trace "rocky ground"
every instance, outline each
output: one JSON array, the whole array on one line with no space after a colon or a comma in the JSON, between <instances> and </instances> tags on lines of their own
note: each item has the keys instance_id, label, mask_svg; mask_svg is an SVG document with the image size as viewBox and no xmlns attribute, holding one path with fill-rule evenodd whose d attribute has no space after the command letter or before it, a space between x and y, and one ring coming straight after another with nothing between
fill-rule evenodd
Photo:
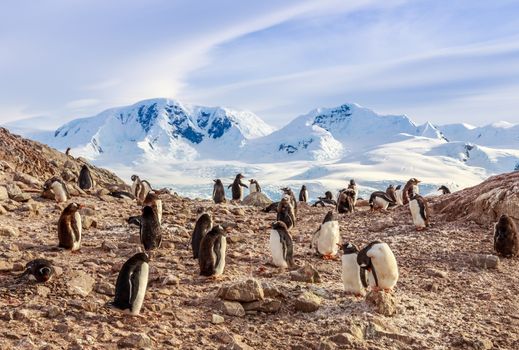
<instances>
[{"instance_id":1,"label":"rocky ground","mask_svg":"<svg viewBox=\"0 0 519 350\"><path fill-rule=\"evenodd\" d=\"M344 294L340 277L340 262L319 260L310 248L311 237L326 213L327 208L313 208L303 204L299 208L297 225L292 232L295 243L295 260L299 267L310 264L318 272L306 283L297 271L283 271L270 265L268 225L276 218L274 213L266 214L256 207L231 204L215 205L210 202L182 198L174 194L164 194L163 246L152 255L148 288L140 318L128 316L104 307L112 299L115 281L121 265L140 248L137 228L126 224L126 217L139 214L141 208L133 201L116 199L106 195L110 183L125 187L118 178L94 169L94 176L104 179L95 191L86 193L74 188L73 179L68 183L74 195L72 200L87 206L82 212L85 223L80 253L57 250L57 221L64 205L41 197L40 187L45 178L62 174L66 162L73 176L82 162L47 149L42 163L54 162L44 174L37 165L20 167L15 150L1 154L0 168L0 349L105 349L130 348L169 349L340 349L519 349L519 312L518 259L498 259L492 255L492 221L470 220L463 216L456 217L446 212L448 197L430 199L437 212L432 221L433 226L425 232L415 232L407 207L396 208L388 213L371 213L365 210L339 217L342 239L363 246L373 240L382 240L390 245L398 261L401 277L392 295L371 294L367 300ZM203 206L228 230L227 264L223 277L215 281L198 277L198 266L190 252L190 236L196 217L196 209ZM45 285L17 278L27 262L36 258L46 258L54 262L58 275ZM42 151L35 149L26 155L39 159ZM3 133L0 142L13 142L11 135ZM26 143L25 150L34 146Z\"/></svg>"}]
</instances>

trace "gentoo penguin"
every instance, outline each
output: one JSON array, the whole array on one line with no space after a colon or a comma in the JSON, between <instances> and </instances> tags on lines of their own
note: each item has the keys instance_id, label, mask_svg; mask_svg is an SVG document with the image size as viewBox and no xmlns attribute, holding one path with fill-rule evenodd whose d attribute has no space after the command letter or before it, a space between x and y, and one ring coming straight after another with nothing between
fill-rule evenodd
<instances>
[{"instance_id":1,"label":"gentoo penguin","mask_svg":"<svg viewBox=\"0 0 519 350\"><path fill-rule=\"evenodd\" d=\"M495 226L494 241L494 248L497 253L505 257L511 257L516 256L519 252L519 241L517 228L514 222L510 217L503 213L498 221Z\"/></svg>"},{"instance_id":2,"label":"gentoo penguin","mask_svg":"<svg viewBox=\"0 0 519 350\"><path fill-rule=\"evenodd\" d=\"M162 201L158 195L152 191L150 191L146 196L143 203L143 206L150 206L154 210L160 225L162 222Z\"/></svg>"},{"instance_id":3,"label":"gentoo penguin","mask_svg":"<svg viewBox=\"0 0 519 350\"><path fill-rule=\"evenodd\" d=\"M368 272L368 281L363 278L364 275L361 272L361 279L364 287L368 287L368 282L373 288L375 290L383 289L387 291L391 290L396 284L399 276L398 268L396 259L393 253L387 244L378 241L374 241L358 252L357 259L358 264L360 267Z\"/></svg>"},{"instance_id":4,"label":"gentoo penguin","mask_svg":"<svg viewBox=\"0 0 519 350\"><path fill-rule=\"evenodd\" d=\"M437 189L439 190L437 191L441 191L443 195L444 194L450 194L451 192L449 188L444 185L443 185Z\"/></svg>"},{"instance_id":5,"label":"gentoo penguin","mask_svg":"<svg viewBox=\"0 0 519 350\"><path fill-rule=\"evenodd\" d=\"M422 230L429 226L429 220L430 216L427 201L421 195L415 194L410 200L409 205L410 211L412 216L413 222L417 229L418 230Z\"/></svg>"},{"instance_id":6,"label":"gentoo penguin","mask_svg":"<svg viewBox=\"0 0 519 350\"><path fill-rule=\"evenodd\" d=\"M81 169L79 174L78 183L79 187L83 190L88 190L93 188L95 184L88 167L85 163Z\"/></svg>"},{"instance_id":7,"label":"gentoo penguin","mask_svg":"<svg viewBox=\"0 0 519 350\"><path fill-rule=\"evenodd\" d=\"M401 187L401 185L397 185L395 188L395 193L396 201L397 205L403 205L403 190Z\"/></svg>"},{"instance_id":8,"label":"gentoo penguin","mask_svg":"<svg viewBox=\"0 0 519 350\"><path fill-rule=\"evenodd\" d=\"M212 197L215 204L224 203L226 202L225 195L225 190L223 184L220 179L216 179L212 181L214 181L213 192Z\"/></svg>"},{"instance_id":9,"label":"gentoo penguin","mask_svg":"<svg viewBox=\"0 0 519 350\"><path fill-rule=\"evenodd\" d=\"M132 194L134 195L137 200L138 204L142 204L144 201L147 195L151 190L151 186L148 181L142 180L136 175L132 175L131 179L133 182L131 188Z\"/></svg>"},{"instance_id":10,"label":"gentoo penguin","mask_svg":"<svg viewBox=\"0 0 519 350\"><path fill-rule=\"evenodd\" d=\"M236 175L234 182L230 185L229 184L228 188L232 188L232 199L235 200L241 200L242 198L243 193L242 186L248 188L248 186L240 181L245 177L240 173Z\"/></svg>"},{"instance_id":11,"label":"gentoo penguin","mask_svg":"<svg viewBox=\"0 0 519 350\"><path fill-rule=\"evenodd\" d=\"M354 205L355 207L358 197L358 187L354 179L350 179L349 186L348 184L348 189L349 189L353 190L355 194L354 199Z\"/></svg>"},{"instance_id":12,"label":"gentoo penguin","mask_svg":"<svg viewBox=\"0 0 519 350\"><path fill-rule=\"evenodd\" d=\"M124 263L120 271L116 282L115 295L114 301L109 304L111 306L132 315L139 315L143 303L148 282L149 266L149 257L144 253L137 253Z\"/></svg>"},{"instance_id":13,"label":"gentoo penguin","mask_svg":"<svg viewBox=\"0 0 519 350\"><path fill-rule=\"evenodd\" d=\"M57 203L64 202L65 202L70 199L70 195L66 186L66 185L61 178L57 177L52 177L52 178L46 181L43 188L44 192L48 191L52 191L52 192Z\"/></svg>"},{"instance_id":14,"label":"gentoo penguin","mask_svg":"<svg viewBox=\"0 0 519 350\"><path fill-rule=\"evenodd\" d=\"M142 217L141 215L137 216L131 216L127 219L127 223L130 225L135 225L139 227L141 227L141 223Z\"/></svg>"},{"instance_id":15,"label":"gentoo penguin","mask_svg":"<svg viewBox=\"0 0 519 350\"><path fill-rule=\"evenodd\" d=\"M378 208L385 210L391 205L394 205L395 203L385 192L379 191L377 191L372 193L369 200L369 204L372 211Z\"/></svg>"},{"instance_id":16,"label":"gentoo penguin","mask_svg":"<svg viewBox=\"0 0 519 350\"><path fill-rule=\"evenodd\" d=\"M319 205L323 207L327 206L331 206L335 207L337 206L337 202L333 199L333 195L331 191L326 191L325 193L325 197L318 197L318 200L311 206L316 207Z\"/></svg>"},{"instance_id":17,"label":"gentoo penguin","mask_svg":"<svg viewBox=\"0 0 519 350\"><path fill-rule=\"evenodd\" d=\"M250 185L249 189L251 194L255 192L261 192L261 188L258 182L254 179L250 179L249 181Z\"/></svg>"},{"instance_id":18,"label":"gentoo penguin","mask_svg":"<svg viewBox=\"0 0 519 350\"><path fill-rule=\"evenodd\" d=\"M66 150L65 154L68 156L70 156L70 153L71 149L69 146Z\"/></svg>"},{"instance_id":19,"label":"gentoo penguin","mask_svg":"<svg viewBox=\"0 0 519 350\"><path fill-rule=\"evenodd\" d=\"M272 211L276 211L276 213L280 202L273 202L263 209L262 211L268 213Z\"/></svg>"},{"instance_id":20,"label":"gentoo penguin","mask_svg":"<svg viewBox=\"0 0 519 350\"><path fill-rule=\"evenodd\" d=\"M116 198L125 199L131 199L131 200L135 199L135 196L131 193L124 191L113 191L108 194Z\"/></svg>"},{"instance_id":21,"label":"gentoo penguin","mask_svg":"<svg viewBox=\"0 0 519 350\"><path fill-rule=\"evenodd\" d=\"M213 225L211 215L207 213L202 211L199 215L196 222L192 235L191 239L191 243L193 252L193 258L198 259L200 247L200 243L203 238L212 227Z\"/></svg>"},{"instance_id":22,"label":"gentoo penguin","mask_svg":"<svg viewBox=\"0 0 519 350\"><path fill-rule=\"evenodd\" d=\"M277 221L281 221L284 222L289 230L294 227L296 223L296 219L293 207L291 203L290 198L285 194L278 205L277 212Z\"/></svg>"},{"instance_id":23,"label":"gentoo penguin","mask_svg":"<svg viewBox=\"0 0 519 350\"><path fill-rule=\"evenodd\" d=\"M155 212L152 207L148 206L143 206L140 224L140 239L146 251L153 249L160 248L162 240L161 230L159 221L157 216Z\"/></svg>"},{"instance_id":24,"label":"gentoo penguin","mask_svg":"<svg viewBox=\"0 0 519 350\"><path fill-rule=\"evenodd\" d=\"M408 204L410 199L413 195L414 194L419 194L418 185L421 182L415 178L411 178L406 184L403 189L402 195L402 199L403 205Z\"/></svg>"},{"instance_id":25,"label":"gentoo penguin","mask_svg":"<svg viewBox=\"0 0 519 350\"><path fill-rule=\"evenodd\" d=\"M222 274L225 266L226 248L227 244L225 232L222 226L219 225L212 228L202 239L200 244L199 257L200 275L210 277L217 277Z\"/></svg>"},{"instance_id":26,"label":"gentoo penguin","mask_svg":"<svg viewBox=\"0 0 519 350\"><path fill-rule=\"evenodd\" d=\"M297 201L295 195L292 190L291 188L287 187L283 188L282 189L283 193L289 197L290 201L291 204L294 210L295 216L297 216Z\"/></svg>"},{"instance_id":27,"label":"gentoo penguin","mask_svg":"<svg viewBox=\"0 0 519 350\"><path fill-rule=\"evenodd\" d=\"M272 226L270 233L270 248L273 259L273 264L281 268L288 268L294 266L293 253L293 243L292 238L285 223L281 221L276 221Z\"/></svg>"},{"instance_id":28,"label":"gentoo penguin","mask_svg":"<svg viewBox=\"0 0 519 350\"><path fill-rule=\"evenodd\" d=\"M344 189L339 192L339 194L337 200L337 212L342 214L343 213L348 213L346 212L352 213L354 210L354 200L355 194L354 190L350 189Z\"/></svg>"},{"instance_id":29,"label":"gentoo penguin","mask_svg":"<svg viewBox=\"0 0 519 350\"><path fill-rule=\"evenodd\" d=\"M322 223L319 228L314 235L312 241L311 245L316 248L316 252L320 255L327 260L334 259L337 253L338 249L338 244L340 239L339 224L332 210L330 210L326 215Z\"/></svg>"},{"instance_id":30,"label":"gentoo penguin","mask_svg":"<svg viewBox=\"0 0 519 350\"><path fill-rule=\"evenodd\" d=\"M391 198L395 203L397 202L396 191L393 185L391 183L386 190L386 193L390 199Z\"/></svg>"},{"instance_id":31,"label":"gentoo penguin","mask_svg":"<svg viewBox=\"0 0 519 350\"><path fill-rule=\"evenodd\" d=\"M26 264L24 273L18 278L21 278L25 276L30 275L34 276L37 282L42 283L50 280L50 278L54 275L55 271L53 267L51 262L45 259L36 259L31 261Z\"/></svg>"},{"instance_id":32,"label":"gentoo penguin","mask_svg":"<svg viewBox=\"0 0 519 350\"><path fill-rule=\"evenodd\" d=\"M357 246L351 243L343 243L345 244L339 245L343 252L341 260L342 264L342 279L344 287L345 292L353 294L357 296L362 296L365 294L365 290L361 280L366 278L365 277L361 278L361 273L365 273L365 270L360 268L357 262L358 250Z\"/></svg>"},{"instance_id":33,"label":"gentoo penguin","mask_svg":"<svg viewBox=\"0 0 519 350\"><path fill-rule=\"evenodd\" d=\"M58 231L59 247L74 251L80 249L81 243L82 222L81 217L78 211L81 207L78 203L71 203L63 210L58 222Z\"/></svg>"},{"instance_id":34,"label":"gentoo penguin","mask_svg":"<svg viewBox=\"0 0 519 350\"><path fill-rule=\"evenodd\" d=\"M305 204L308 200L308 193L307 189L305 185L302 185L301 189L299 193L299 201L301 202L305 202Z\"/></svg>"}]
</instances>

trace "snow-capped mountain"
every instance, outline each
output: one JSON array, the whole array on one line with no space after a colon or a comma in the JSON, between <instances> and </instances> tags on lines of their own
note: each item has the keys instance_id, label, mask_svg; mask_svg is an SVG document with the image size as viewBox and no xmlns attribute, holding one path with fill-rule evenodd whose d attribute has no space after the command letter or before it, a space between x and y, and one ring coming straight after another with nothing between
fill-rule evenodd
<instances>
[{"instance_id":1,"label":"snow-capped mountain","mask_svg":"<svg viewBox=\"0 0 519 350\"><path fill-rule=\"evenodd\" d=\"M251 112L230 110L226 108L192 106L168 99L153 99L139 102L131 106L109 109L93 117L74 120L57 129L54 134L45 136L40 140L59 149L72 147L75 153L94 160L112 160L129 164L143 156L148 158L190 161L196 159L226 159L229 155L228 149L237 151L245 145L248 140L264 136L272 132L272 128Z\"/></svg>"},{"instance_id":2,"label":"snow-capped mountain","mask_svg":"<svg viewBox=\"0 0 519 350\"><path fill-rule=\"evenodd\" d=\"M134 105L107 110L94 117L77 119L64 125L51 134L33 134L34 138L62 150L71 147L73 155L87 157L97 164L110 168L128 180L133 173L146 172L144 177L159 185L170 186L186 195L207 197L211 194L212 178L220 178L225 182L230 182L237 172L260 181L262 188L274 198L279 197L279 187L288 185L294 188L306 183L311 196L321 195L325 190L343 188L348 179L356 178L361 187L361 195L367 196L372 190L383 190L390 183L402 183L411 177L418 177L423 181L424 193L434 192L439 184L446 184L453 190L473 185L496 173L519 170L519 126L501 122L481 127L459 124L436 126L430 123L417 125L405 115L380 115L356 104L344 104L334 108L319 108L296 118L280 129L276 131L251 112L230 110L226 108L191 106L170 99L155 99L138 102Z\"/></svg>"}]
</instances>

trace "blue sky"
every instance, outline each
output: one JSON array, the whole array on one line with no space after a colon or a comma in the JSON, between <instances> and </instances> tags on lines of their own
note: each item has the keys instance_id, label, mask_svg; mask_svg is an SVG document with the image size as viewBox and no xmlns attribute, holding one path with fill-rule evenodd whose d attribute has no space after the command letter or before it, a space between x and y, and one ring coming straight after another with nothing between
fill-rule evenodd
<instances>
[{"instance_id":1,"label":"blue sky","mask_svg":"<svg viewBox=\"0 0 519 350\"><path fill-rule=\"evenodd\" d=\"M169 97L190 103L210 106L221 105L253 111L266 121L278 127L316 107L355 102L381 113L406 114L417 122L431 121L438 124L464 122L480 125L500 120L519 122L519 1L403 1L336 0L304 1L189 1L135 0L119 1L77 0L55 0L29 1L5 0L0 3L0 122L7 123L29 118L26 124L35 127L53 128L70 119L97 114L106 108L133 103L146 98Z\"/></svg>"}]
</instances>

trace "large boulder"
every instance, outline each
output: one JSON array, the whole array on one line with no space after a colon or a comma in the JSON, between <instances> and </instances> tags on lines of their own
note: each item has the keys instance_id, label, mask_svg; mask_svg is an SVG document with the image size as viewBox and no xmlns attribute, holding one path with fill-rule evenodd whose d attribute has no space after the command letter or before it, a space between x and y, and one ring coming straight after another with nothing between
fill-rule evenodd
<instances>
[{"instance_id":1,"label":"large boulder","mask_svg":"<svg viewBox=\"0 0 519 350\"><path fill-rule=\"evenodd\" d=\"M271 204L273 202L266 195L261 192L254 192L245 197L242 202L243 205L247 205L261 207L265 207Z\"/></svg>"},{"instance_id":2,"label":"large boulder","mask_svg":"<svg viewBox=\"0 0 519 350\"><path fill-rule=\"evenodd\" d=\"M264 293L261 284L255 279L249 279L229 285L221 286L217 293L217 297L226 300L242 302L250 302L264 299Z\"/></svg>"}]
</instances>

